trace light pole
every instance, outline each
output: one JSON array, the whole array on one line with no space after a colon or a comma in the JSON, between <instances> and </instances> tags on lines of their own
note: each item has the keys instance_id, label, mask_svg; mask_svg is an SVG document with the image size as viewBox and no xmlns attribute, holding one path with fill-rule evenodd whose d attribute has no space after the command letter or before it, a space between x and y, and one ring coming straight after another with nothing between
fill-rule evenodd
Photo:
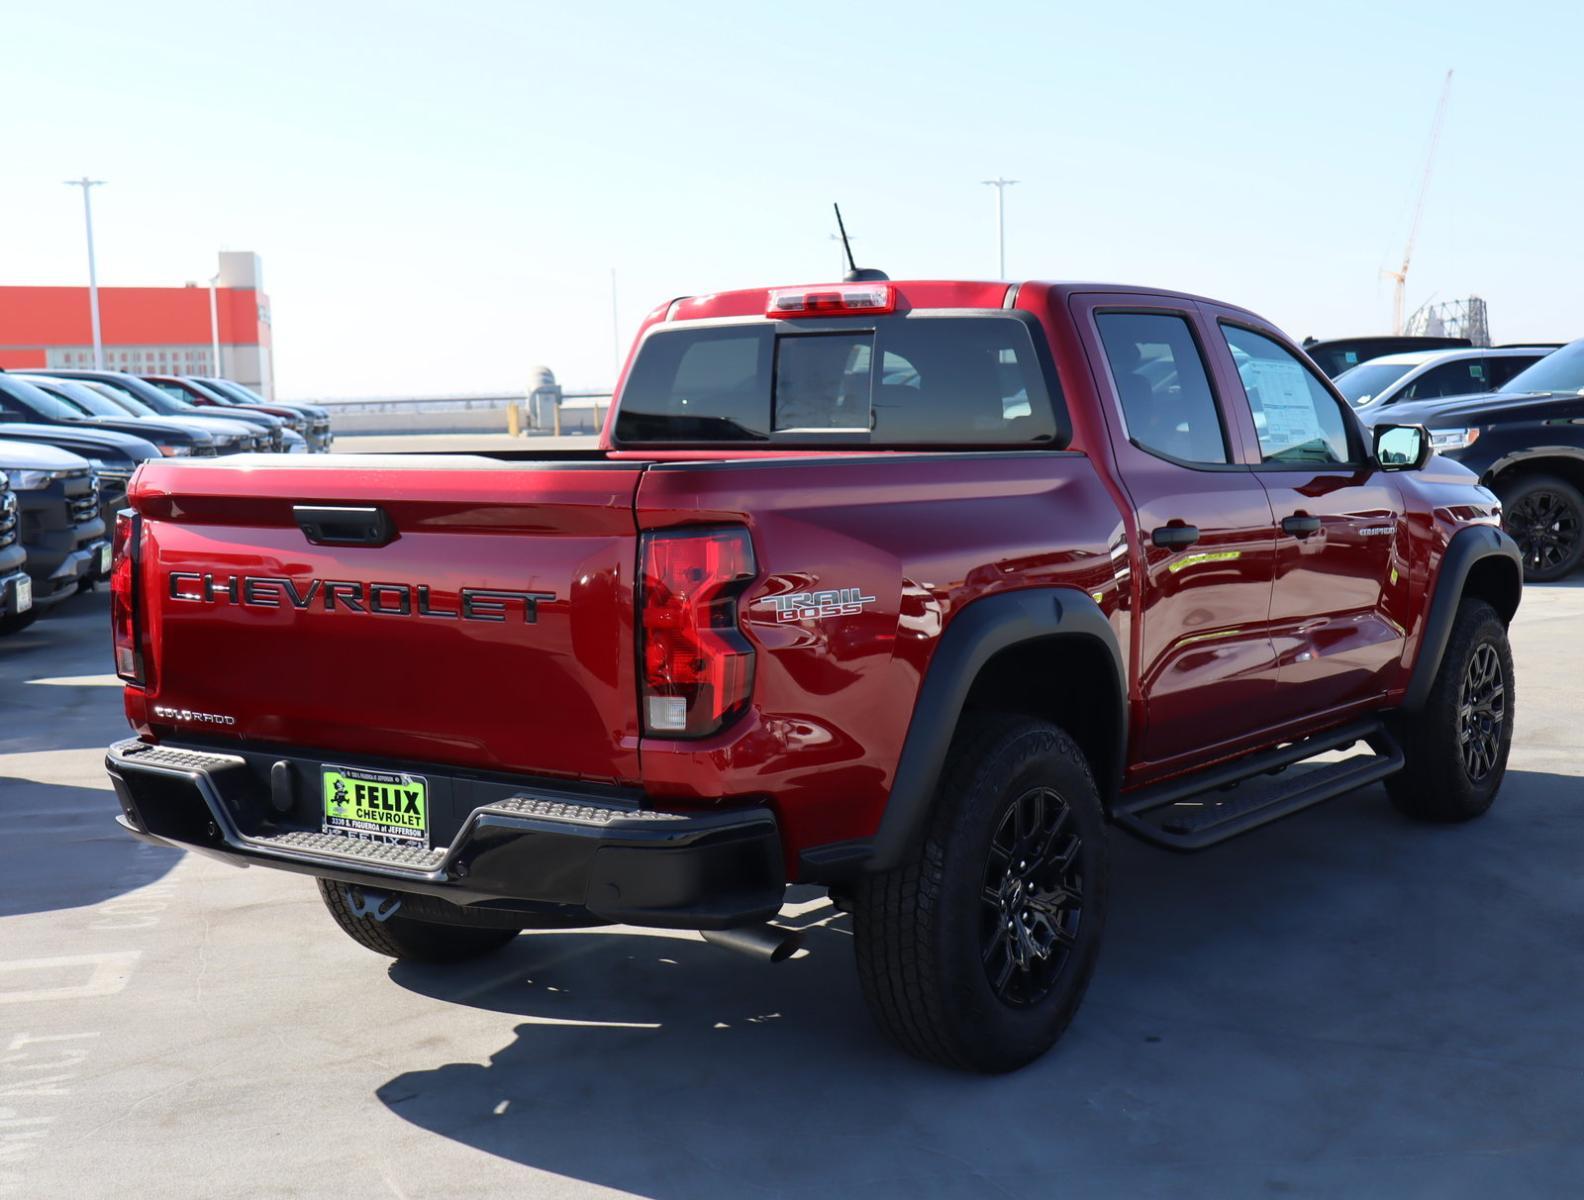
<instances>
[{"instance_id":1,"label":"light pole","mask_svg":"<svg viewBox=\"0 0 1584 1200\"><path fill-rule=\"evenodd\" d=\"M213 368L215 378L224 378L221 361L217 298L217 284L220 277L217 273L209 279L209 302L212 346Z\"/></svg>"},{"instance_id":2,"label":"light pole","mask_svg":"<svg viewBox=\"0 0 1584 1200\"><path fill-rule=\"evenodd\" d=\"M63 181L69 186L81 187L83 192L88 262L91 321L95 370L104 370L104 361L96 274L90 192L92 187L102 185L105 181L93 180L85 176L79 180Z\"/></svg>"},{"instance_id":3,"label":"light pole","mask_svg":"<svg viewBox=\"0 0 1584 1200\"><path fill-rule=\"evenodd\" d=\"M1004 215L1004 198L1006 188L1016 184L1020 181L998 177L997 179L981 181L983 185L996 188L996 219L998 254L998 278L1006 278L1005 258Z\"/></svg>"}]
</instances>

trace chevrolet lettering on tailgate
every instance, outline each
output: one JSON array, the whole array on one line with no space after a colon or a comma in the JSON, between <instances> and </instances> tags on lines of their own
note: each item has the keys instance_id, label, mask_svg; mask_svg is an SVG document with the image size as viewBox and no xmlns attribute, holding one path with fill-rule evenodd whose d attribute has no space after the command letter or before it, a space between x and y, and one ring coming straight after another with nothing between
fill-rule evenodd
<instances>
[{"instance_id":1,"label":"chevrolet lettering on tailgate","mask_svg":"<svg viewBox=\"0 0 1584 1200\"><path fill-rule=\"evenodd\" d=\"M433 601L429 586L378 582L310 579L303 588L286 576L240 576L218 577L210 573L170 572L168 592L172 600L202 603L227 603L243 607L276 608L288 606L303 612L318 605L325 611L343 610L350 613L501 622L506 620L508 613L520 613L523 623L536 624L538 604L555 600L552 592L466 587L459 590L457 608L448 608Z\"/></svg>"}]
</instances>

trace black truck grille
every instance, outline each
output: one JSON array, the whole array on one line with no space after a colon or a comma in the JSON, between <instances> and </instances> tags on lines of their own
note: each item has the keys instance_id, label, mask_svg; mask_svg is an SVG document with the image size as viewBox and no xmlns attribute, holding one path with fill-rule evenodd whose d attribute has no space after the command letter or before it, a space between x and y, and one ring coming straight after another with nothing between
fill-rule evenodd
<instances>
[{"instance_id":1,"label":"black truck grille","mask_svg":"<svg viewBox=\"0 0 1584 1200\"><path fill-rule=\"evenodd\" d=\"M8 491L0 494L0 548L6 547L16 541L19 533L19 520L15 495Z\"/></svg>"}]
</instances>

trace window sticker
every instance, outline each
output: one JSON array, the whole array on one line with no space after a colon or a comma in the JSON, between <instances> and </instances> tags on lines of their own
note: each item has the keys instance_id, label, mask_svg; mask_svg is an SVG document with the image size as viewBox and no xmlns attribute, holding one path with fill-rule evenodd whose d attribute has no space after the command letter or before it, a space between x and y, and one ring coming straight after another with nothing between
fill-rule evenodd
<instances>
[{"instance_id":1,"label":"window sticker","mask_svg":"<svg viewBox=\"0 0 1584 1200\"><path fill-rule=\"evenodd\" d=\"M1265 418L1263 432L1273 450L1318 440L1324 442L1325 435L1320 425L1304 371L1297 363L1289 360L1251 359L1240 367L1245 387L1256 395Z\"/></svg>"}]
</instances>

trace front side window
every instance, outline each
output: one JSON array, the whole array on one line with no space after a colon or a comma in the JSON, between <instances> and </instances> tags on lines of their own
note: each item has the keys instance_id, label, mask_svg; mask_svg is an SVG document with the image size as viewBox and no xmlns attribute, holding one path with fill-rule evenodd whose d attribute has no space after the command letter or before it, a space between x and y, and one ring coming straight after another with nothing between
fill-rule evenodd
<instances>
[{"instance_id":1,"label":"front side window","mask_svg":"<svg viewBox=\"0 0 1584 1200\"><path fill-rule=\"evenodd\" d=\"M1226 441L1203 360L1186 318L1175 314L1099 313L1095 319L1117 390L1130 439L1143 448L1183 462L1215 465L1230 462Z\"/></svg>"},{"instance_id":2,"label":"front side window","mask_svg":"<svg viewBox=\"0 0 1584 1200\"><path fill-rule=\"evenodd\" d=\"M790 321L658 330L644 341L620 399L615 433L618 443L758 442L898 447L915 446L1034 447L1057 442L1056 396L1037 355L1027 324L1017 318L998 316L888 316L869 321L822 322L817 328Z\"/></svg>"},{"instance_id":3,"label":"front side window","mask_svg":"<svg viewBox=\"0 0 1584 1200\"><path fill-rule=\"evenodd\" d=\"M1268 464L1346 464L1352 461L1346 423L1338 401L1294 355L1270 338L1241 327L1222 325L1222 331L1235 363L1255 424L1263 461Z\"/></svg>"}]
</instances>

